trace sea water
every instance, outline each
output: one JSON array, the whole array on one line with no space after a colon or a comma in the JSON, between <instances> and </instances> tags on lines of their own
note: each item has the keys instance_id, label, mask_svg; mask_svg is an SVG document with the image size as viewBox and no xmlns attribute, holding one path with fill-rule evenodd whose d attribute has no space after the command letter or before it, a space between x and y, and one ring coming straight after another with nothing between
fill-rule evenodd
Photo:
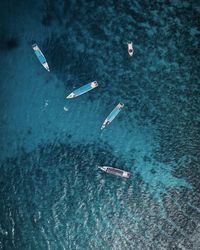
<instances>
[{"instance_id":1,"label":"sea water","mask_svg":"<svg viewBox=\"0 0 200 250\"><path fill-rule=\"evenodd\" d=\"M0 156L1 165L0 186L0 249L79 249L83 250L96 249L100 250L143 249L199 249L200 219L200 183L199 179L200 145L200 116L199 43L200 33L199 22L200 6L197 1L110 1L60 1L1 0L0 7L0 142L1 147ZM97 88L75 99L68 100L64 98L76 88L95 80L100 84ZM96 165L107 165L120 168L131 172L131 177L126 179L106 174L97 169ZM103 133L100 129L106 117L120 101L126 106ZM38 61L32 49L32 43L37 43L47 59L51 72L47 72ZM127 51L127 41L132 41L134 46L134 56L130 57Z\"/></svg>"}]
</instances>

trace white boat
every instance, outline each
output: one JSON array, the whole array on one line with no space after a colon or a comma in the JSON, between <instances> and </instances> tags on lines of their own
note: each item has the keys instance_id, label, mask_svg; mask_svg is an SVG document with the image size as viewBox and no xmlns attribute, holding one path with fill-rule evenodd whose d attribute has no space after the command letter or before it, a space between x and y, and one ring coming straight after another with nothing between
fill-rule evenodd
<instances>
[{"instance_id":1,"label":"white boat","mask_svg":"<svg viewBox=\"0 0 200 250\"><path fill-rule=\"evenodd\" d=\"M88 83L75 90L66 97L66 99L74 98L83 94L97 87L98 85L97 81L93 81L93 82Z\"/></svg>"},{"instance_id":2,"label":"white boat","mask_svg":"<svg viewBox=\"0 0 200 250\"><path fill-rule=\"evenodd\" d=\"M107 166L98 166L98 168L107 173L108 173L119 176L127 178L131 177L130 176L130 172L125 171L120 169Z\"/></svg>"},{"instance_id":3,"label":"white boat","mask_svg":"<svg viewBox=\"0 0 200 250\"><path fill-rule=\"evenodd\" d=\"M46 59L43 53L42 52L39 48L37 44L33 44L32 47L38 59L45 69L49 72L50 72L50 70Z\"/></svg>"},{"instance_id":4,"label":"white boat","mask_svg":"<svg viewBox=\"0 0 200 250\"><path fill-rule=\"evenodd\" d=\"M133 43L131 42L129 42L127 43L128 47L128 52L130 56L132 56L134 52L133 45Z\"/></svg>"},{"instance_id":5,"label":"white boat","mask_svg":"<svg viewBox=\"0 0 200 250\"><path fill-rule=\"evenodd\" d=\"M102 128L101 126L101 130L102 130L110 124L113 120L119 113L124 106L124 105L123 103L119 103L108 116L103 123Z\"/></svg>"}]
</instances>

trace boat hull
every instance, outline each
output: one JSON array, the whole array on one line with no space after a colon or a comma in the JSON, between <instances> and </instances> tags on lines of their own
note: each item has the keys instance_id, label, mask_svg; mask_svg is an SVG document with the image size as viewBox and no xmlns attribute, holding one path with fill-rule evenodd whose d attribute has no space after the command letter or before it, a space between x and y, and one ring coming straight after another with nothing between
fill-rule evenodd
<instances>
[{"instance_id":1,"label":"boat hull","mask_svg":"<svg viewBox=\"0 0 200 250\"><path fill-rule=\"evenodd\" d=\"M117 116L124 106L124 105L123 103L119 103L108 116L103 123L103 124L101 128L101 130L102 130L108 126L115 118Z\"/></svg>"},{"instance_id":2,"label":"boat hull","mask_svg":"<svg viewBox=\"0 0 200 250\"><path fill-rule=\"evenodd\" d=\"M130 56L133 56L134 51L133 47L133 43L131 42L129 42L127 43L128 47L128 52Z\"/></svg>"},{"instance_id":3,"label":"boat hull","mask_svg":"<svg viewBox=\"0 0 200 250\"><path fill-rule=\"evenodd\" d=\"M50 72L50 70L46 59L44 55L40 49L39 48L37 44L33 44L32 47L35 53L35 54L40 62L47 71Z\"/></svg>"},{"instance_id":4,"label":"boat hull","mask_svg":"<svg viewBox=\"0 0 200 250\"><path fill-rule=\"evenodd\" d=\"M130 173L126 171L120 169L107 166L98 166L98 168L107 173L122 177L127 178L131 177L130 176Z\"/></svg>"},{"instance_id":5,"label":"boat hull","mask_svg":"<svg viewBox=\"0 0 200 250\"><path fill-rule=\"evenodd\" d=\"M69 99L77 97L83 94L88 92L93 89L97 87L98 85L97 81L92 81L94 82L88 83L75 90L66 97L66 99Z\"/></svg>"}]
</instances>

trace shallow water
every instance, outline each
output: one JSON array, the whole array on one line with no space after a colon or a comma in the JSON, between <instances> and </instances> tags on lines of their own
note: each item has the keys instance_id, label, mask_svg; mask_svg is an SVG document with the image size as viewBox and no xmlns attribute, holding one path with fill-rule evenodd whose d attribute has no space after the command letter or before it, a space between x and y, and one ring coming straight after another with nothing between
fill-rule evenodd
<instances>
[{"instance_id":1,"label":"shallow water","mask_svg":"<svg viewBox=\"0 0 200 250\"><path fill-rule=\"evenodd\" d=\"M199 24L200 5L195 1L144 2L140 1L75 1L47 1L21 1L16 5L14 1L1 1L0 6L0 82L0 117L1 173L0 182L1 188L0 249L147 249L199 249L200 217L199 172L200 152L200 122L199 107L200 103L199 56L198 52L200 31ZM99 164L115 166L131 172L131 178L126 180L100 172L95 166ZM66 100L65 97L75 88L94 80L98 81L99 87L73 100ZM120 101L126 105L118 116L106 130L101 132L100 128L107 115ZM31 47L34 42L38 44L48 60L51 72L46 72L35 56ZM127 44L128 40L133 41L135 52L133 57L128 57Z\"/></svg>"}]
</instances>

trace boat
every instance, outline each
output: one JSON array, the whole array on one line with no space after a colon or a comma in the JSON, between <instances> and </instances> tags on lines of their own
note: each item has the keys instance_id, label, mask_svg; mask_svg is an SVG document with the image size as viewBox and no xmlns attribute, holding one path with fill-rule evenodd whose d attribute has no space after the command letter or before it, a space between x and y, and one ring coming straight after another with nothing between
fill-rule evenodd
<instances>
[{"instance_id":1,"label":"boat","mask_svg":"<svg viewBox=\"0 0 200 250\"><path fill-rule=\"evenodd\" d=\"M134 52L133 45L133 43L131 42L129 42L127 43L128 47L128 52L130 56L132 56Z\"/></svg>"},{"instance_id":2,"label":"boat","mask_svg":"<svg viewBox=\"0 0 200 250\"><path fill-rule=\"evenodd\" d=\"M123 177L128 178L130 177L130 172L125 171L117 168L115 168L108 166L98 166L98 168L107 173L112 174L114 175Z\"/></svg>"},{"instance_id":3,"label":"boat","mask_svg":"<svg viewBox=\"0 0 200 250\"><path fill-rule=\"evenodd\" d=\"M45 69L49 72L50 72L50 70L46 59L43 53L42 52L39 48L37 44L33 44L32 47L38 59Z\"/></svg>"},{"instance_id":4,"label":"boat","mask_svg":"<svg viewBox=\"0 0 200 250\"><path fill-rule=\"evenodd\" d=\"M66 97L66 99L74 98L83 94L97 87L98 85L97 81L93 81L93 82L88 83L75 90Z\"/></svg>"},{"instance_id":5,"label":"boat","mask_svg":"<svg viewBox=\"0 0 200 250\"><path fill-rule=\"evenodd\" d=\"M101 126L101 130L102 130L110 124L113 120L119 113L124 106L124 105L123 103L119 103L108 116L103 123L102 128Z\"/></svg>"}]
</instances>

